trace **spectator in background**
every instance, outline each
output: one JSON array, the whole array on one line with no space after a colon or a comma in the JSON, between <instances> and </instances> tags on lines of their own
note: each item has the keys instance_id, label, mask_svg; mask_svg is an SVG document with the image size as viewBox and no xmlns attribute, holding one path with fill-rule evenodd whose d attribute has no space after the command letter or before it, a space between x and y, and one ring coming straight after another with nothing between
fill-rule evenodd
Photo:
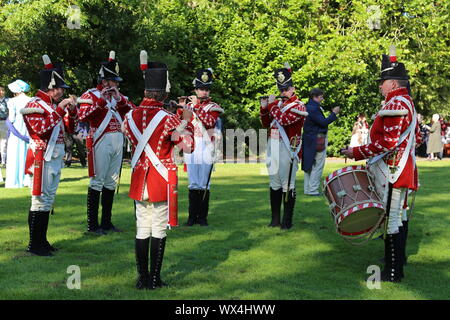
<instances>
[{"instance_id":1,"label":"spectator in background","mask_svg":"<svg viewBox=\"0 0 450 320\"><path fill-rule=\"evenodd\" d=\"M444 146L446 142L446 137L445 139L447 129L447 125L444 120L442 116L441 115L439 121L441 128L441 134L442 146L441 150L439 154L439 157L442 161L444 150Z\"/></svg>"},{"instance_id":2,"label":"spectator in background","mask_svg":"<svg viewBox=\"0 0 450 320\"><path fill-rule=\"evenodd\" d=\"M315 88L310 91L310 98L306 106L308 115L305 121L302 146L302 160L301 165L304 172L304 195L316 196L320 195L319 189L321 184L321 179L326 157L326 148L328 143L327 138L328 125L335 121L340 110L340 107L335 107L327 118L324 117L323 109L320 104L324 99L322 89Z\"/></svg>"},{"instance_id":3,"label":"spectator in background","mask_svg":"<svg viewBox=\"0 0 450 320\"><path fill-rule=\"evenodd\" d=\"M4 87L0 87L0 151L1 163L1 167L4 167L6 164L7 138L8 140L8 131L7 127L6 122L8 115L8 110L7 103L9 99L5 96L5 91ZM1 178L0 181L4 181Z\"/></svg>"},{"instance_id":4,"label":"spectator in background","mask_svg":"<svg viewBox=\"0 0 450 320\"><path fill-rule=\"evenodd\" d=\"M427 157L427 153L428 135L427 125L425 123L422 114L417 114L420 132L420 133L422 137L422 142L416 149L416 155L420 157Z\"/></svg>"},{"instance_id":5,"label":"spectator in background","mask_svg":"<svg viewBox=\"0 0 450 320\"><path fill-rule=\"evenodd\" d=\"M16 80L8 85L9 90L14 93L15 97L8 100L9 117L7 123L10 133L8 141L5 188L20 188L30 185L30 176L25 174L25 165L29 139L29 136L21 111L31 99L24 93L30 91L30 86L22 80Z\"/></svg>"},{"instance_id":6,"label":"spectator in background","mask_svg":"<svg viewBox=\"0 0 450 320\"><path fill-rule=\"evenodd\" d=\"M357 117L356 121L353 127L352 135L350 145L350 147L356 147L364 145L368 143L369 124L366 120L366 116L362 113L360 113Z\"/></svg>"},{"instance_id":7,"label":"spectator in background","mask_svg":"<svg viewBox=\"0 0 450 320\"><path fill-rule=\"evenodd\" d=\"M428 129L430 133L427 148L427 152L429 155L429 160L437 160L437 154L441 153L442 148L441 125L439 121L439 115L435 113L432 117L432 123L431 127L427 126L427 130Z\"/></svg>"}]
</instances>

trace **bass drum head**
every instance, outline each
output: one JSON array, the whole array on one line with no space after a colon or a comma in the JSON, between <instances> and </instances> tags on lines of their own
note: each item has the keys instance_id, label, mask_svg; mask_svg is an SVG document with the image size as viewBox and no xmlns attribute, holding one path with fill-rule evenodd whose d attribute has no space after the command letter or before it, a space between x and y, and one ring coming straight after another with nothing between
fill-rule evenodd
<instances>
[{"instance_id":1,"label":"bass drum head","mask_svg":"<svg viewBox=\"0 0 450 320\"><path fill-rule=\"evenodd\" d=\"M374 207L362 209L353 212L344 218L339 224L339 232L347 234L358 234L366 232L376 225L381 215L383 215L384 211L382 208Z\"/></svg>"}]
</instances>

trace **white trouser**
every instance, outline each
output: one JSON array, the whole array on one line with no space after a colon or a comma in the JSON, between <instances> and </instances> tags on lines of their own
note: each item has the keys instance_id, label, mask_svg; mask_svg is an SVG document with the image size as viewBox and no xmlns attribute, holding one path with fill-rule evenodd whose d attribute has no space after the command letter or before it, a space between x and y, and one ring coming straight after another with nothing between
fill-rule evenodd
<instances>
[{"instance_id":1,"label":"white trouser","mask_svg":"<svg viewBox=\"0 0 450 320\"><path fill-rule=\"evenodd\" d=\"M195 148L193 153L184 155L185 161L187 165L187 169L189 182L188 188L192 190L199 189L203 189L210 188L210 181L206 187L213 160L212 155L214 151L214 147L213 143L208 143L208 140L201 137L195 137Z\"/></svg>"},{"instance_id":2,"label":"white trouser","mask_svg":"<svg viewBox=\"0 0 450 320\"><path fill-rule=\"evenodd\" d=\"M326 158L326 150L328 142L326 138L325 145L325 149L320 152L316 152L315 159L312 168L310 172L304 172L304 194L317 194L321 192L319 192L322 180L322 176Z\"/></svg>"},{"instance_id":3,"label":"white trouser","mask_svg":"<svg viewBox=\"0 0 450 320\"><path fill-rule=\"evenodd\" d=\"M401 221L407 221L407 210L403 208L404 206L405 199L408 189L404 188L396 189L398 188L393 188L392 192L392 196L390 209L388 223L387 234L395 234L399 232L399 227L403 225ZM387 204L387 198L385 202Z\"/></svg>"},{"instance_id":4,"label":"white trouser","mask_svg":"<svg viewBox=\"0 0 450 320\"><path fill-rule=\"evenodd\" d=\"M266 165L267 165L270 182L270 188L276 190L283 189L283 192L287 192L289 180L289 172L291 164L291 153L281 139L270 138L268 142L267 155ZM291 179L289 189L294 189L295 187L296 174L298 170L298 161L296 157L294 157L291 175Z\"/></svg>"},{"instance_id":5,"label":"white trouser","mask_svg":"<svg viewBox=\"0 0 450 320\"><path fill-rule=\"evenodd\" d=\"M95 146L94 152L95 158L94 157L95 167L95 176L91 177L89 187L100 192L104 187L110 190L115 190L119 178L119 174L122 160L123 144L123 134L119 132L114 132L112 133L106 133Z\"/></svg>"},{"instance_id":6,"label":"white trouser","mask_svg":"<svg viewBox=\"0 0 450 320\"><path fill-rule=\"evenodd\" d=\"M137 226L136 237L138 239L145 239L150 237L150 236L161 239L166 237L166 230L168 223L168 205L167 201L159 202L135 201L136 209L136 228Z\"/></svg>"},{"instance_id":7,"label":"white trouser","mask_svg":"<svg viewBox=\"0 0 450 320\"><path fill-rule=\"evenodd\" d=\"M6 164L7 144L7 134L8 130L6 125L6 121L4 120L0 120L0 150L1 162L2 164Z\"/></svg>"},{"instance_id":8,"label":"white trouser","mask_svg":"<svg viewBox=\"0 0 450 320\"><path fill-rule=\"evenodd\" d=\"M399 232L399 227L403 225L401 221L407 221L407 210L403 208L408 189L406 188L393 188L391 202L387 232L389 234L394 234ZM389 183L388 179L389 167L386 165L381 158L379 161L368 166L368 171L370 175L371 179L380 198L383 201L385 208L387 207Z\"/></svg>"},{"instance_id":9,"label":"white trouser","mask_svg":"<svg viewBox=\"0 0 450 320\"><path fill-rule=\"evenodd\" d=\"M65 146L62 142L61 144L56 144L50 161L44 161L43 177L42 182L42 196L32 196L31 203L31 211L51 211L52 209L56 193L59 184L61 173L61 169L63 166L63 159L65 152ZM31 191L33 188L31 185Z\"/></svg>"}]
</instances>

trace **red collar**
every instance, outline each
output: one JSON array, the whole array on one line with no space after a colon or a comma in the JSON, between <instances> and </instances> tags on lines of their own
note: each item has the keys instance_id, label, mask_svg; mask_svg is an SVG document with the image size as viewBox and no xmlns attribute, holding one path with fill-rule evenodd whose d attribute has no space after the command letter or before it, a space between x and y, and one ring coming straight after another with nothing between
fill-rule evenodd
<instances>
[{"instance_id":1,"label":"red collar","mask_svg":"<svg viewBox=\"0 0 450 320\"><path fill-rule=\"evenodd\" d=\"M103 89L103 88L102 84L98 84L96 87L96 89L98 89L100 91L104 90Z\"/></svg>"},{"instance_id":2,"label":"red collar","mask_svg":"<svg viewBox=\"0 0 450 320\"><path fill-rule=\"evenodd\" d=\"M395 96L399 96L408 95L408 90L406 88L403 87L395 89L388 93L385 99L385 102L387 102L393 98Z\"/></svg>"},{"instance_id":3,"label":"red collar","mask_svg":"<svg viewBox=\"0 0 450 320\"><path fill-rule=\"evenodd\" d=\"M36 97L40 98L42 100L48 104L52 105L53 103L53 102L50 96L46 93L44 91L38 90L37 94L36 92Z\"/></svg>"},{"instance_id":4,"label":"red collar","mask_svg":"<svg viewBox=\"0 0 450 320\"><path fill-rule=\"evenodd\" d=\"M164 104L163 103L152 99L146 98L144 98L141 103L140 106L140 107L155 108L162 108Z\"/></svg>"}]
</instances>

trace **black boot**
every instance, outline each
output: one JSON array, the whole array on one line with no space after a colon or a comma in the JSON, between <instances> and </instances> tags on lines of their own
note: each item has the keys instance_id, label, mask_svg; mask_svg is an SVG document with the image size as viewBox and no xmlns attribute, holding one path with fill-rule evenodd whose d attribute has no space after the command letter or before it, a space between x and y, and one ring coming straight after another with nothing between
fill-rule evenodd
<instances>
[{"instance_id":1,"label":"black boot","mask_svg":"<svg viewBox=\"0 0 450 320\"><path fill-rule=\"evenodd\" d=\"M202 213L202 204L203 194L203 190L195 190L194 203L195 221L196 224L200 224L200 221Z\"/></svg>"},{"instance_id":2,"label":"black boot","mask_svg":"<svg viewBox=\"0 0 450 320\"><path fill-rule=\"evenodd\" d=\"M402 221L403 225L402 227L399 227L400 232L402 235L401 245L402 249L402 254L403 264L406 265L407 265L406 246L407 239L408 233L408 221ZM385 261L385 257L381 258L380 257L379 261L384 264L386 260ZM383 236L384 235L379 236L382 238Z\"/></svg>"},{"instance_id":3,"label":"black boot","mask_svg":"<svg viewBox=\"0 0 450 320\"><path fill-rule=\"evenodd\" d=\"M58 249L53 246L48 242L47 237L47 233L49 220L49 216L50 212L48 211L46 212L42 212L43 216L44 214L43 221L43 241L42 245L47 249L52 252L54 252L58 250Z\"/></svg>"},{"instance_id":4,"label":"black boot","mask_svg":"<svg viewBox=\"0 0 450 320\"><path fill-rule=\"evenodd\" d=\"M284 212L281 225L281 229L286 230L291 228L293 224L292 223L293 216L296 197L296 191L295 189L291 189L287 194L286 196L287 198L288 199L284 201Z\"/></svg>"},{"instance_id":5,"label":"black boot","mask_svg":"<svg viewBox=\"0 0 450 320\"><path fill-rule=\"evenodd\" d=\"M99 234L97 235L102 235L106 234L100 227L98 223L98 211L100 195L100 191L95 190L91 188L88 188L87 203L87 215L88 229L88 233Z\"/></svg>"},{"instance_id":6,"label":"black boot","mask_svg":"<svg viewBox=\"0 0 450 320\"><path fill-rule=\"evenodd\" d=\"M145 239L135 239L135 245L136 263L138 275L138 279L136 283L136 289L149 289L150 276L148 268L149 252L149 245L150 237Z\"/></svg>"},{"instance_id":7,"label":"black boot","mask_svg":"<svg viewBox=\"0 0 450 320\"><path fill-rule=\"evenodd\" d=\"M404 228L403 237L402 245L403 251L403 259L404 265L407 265L407 261L406 248L408 233L408 227L409 221L403 221L403 230Z\"/></svg>"},{"instance_id":8,"label":"black boot","mask_svg":"<svg viewBox=\"0 0 450 320\"><path fill-rule=\"evenodd\" d=\"M111 221L112 213L112 209L114 197L115 190L110 190L106 188L103 187L102 192L102 196L101 200L102 206L102 211L101 224L100 226L103 230L117 232L121 232L121 230L117 228L113 225Z\"/></svg>"},{"instance_id":9,"label":"black boot","mask_svg":"<svg viewBox=\"0 0 450 320\"><path fill-rule=\"evenodd\" d=\"M271 214L271 223L267 226L271 227L275 227L280 226L280 214L282 198L282 189L276 190L270 188L270 194Z\"/></svg>"},{"instance_id":10,"label":"black boot","mask_svg":"<svg viewBox=\"0 0 450 320\"><path fill-rule=\"evenodd\" d=\"M43 246L44 233L45 217L41 214L44 212L36 211L31 211L30 209L28 217L28 223L29 227L30 239L27 251L28 252L41 256L52 256L52 255L49 249Z\"/></svg>"},{"instance_id":11,"label":"black boot","mask_svg":"<svg viewBox=\"0 0 450 320\"><path fill-rule=\"evenodd\" d=\"M390 282L400 282L403 271L403 265L401 249L401 233L387 235L385 242L385 261L386 261L384 270L381 273L381 281Z\"/></svg>"},{"instance_id":12,"label":"black boot","mask_svg":"<svg viewBox=\"0 0 450 320\"><path fill-rule=\"evenodd\" d=\"M199 190L199 197L198 201L199 205L199 222L200 226L208 226L207 215L208 217L209 205L210 191L208 190Z\"/></svg>"},{"instance_id":13,"label":"black boot","mask_svg":"<svg viewBox=\"0 0 450 320\"><path fill-rule=\"evenodd\" d=\"M167 286L167 284L162 281L160 276L162 265L164 254L166 239L166 237L162 238L162 239L151 237L151 246L150 250L151 254L151 261L150 276L149 289L155 289L161 287Z\"/></svg>"},{"instance_id":14,"label":"black boot","mask_svg":"<svg viewBox=\"0 0 450 320\"><path fill-rule=\"evenodd\" d=\"M197 212L196 208L199 206L196 203L196 198L197 200L196 194L197 194L196 190L189 189L189 206L188 211L189 209L189 214L188 219L185 225L188 226L193 226L196 222L197 224Z\"/></svg>"}]
</instances>

